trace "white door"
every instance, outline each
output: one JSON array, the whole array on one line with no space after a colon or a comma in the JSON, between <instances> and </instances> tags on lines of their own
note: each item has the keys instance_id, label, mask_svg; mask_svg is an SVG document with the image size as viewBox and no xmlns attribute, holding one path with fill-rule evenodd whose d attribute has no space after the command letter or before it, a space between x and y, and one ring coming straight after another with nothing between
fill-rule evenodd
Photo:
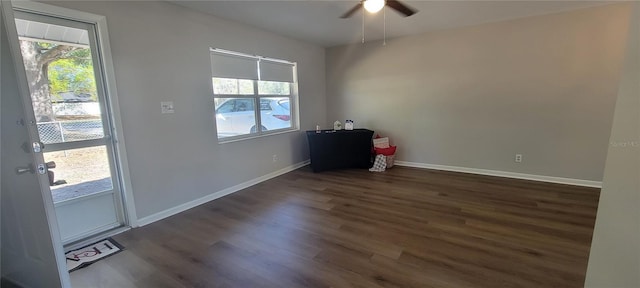
<instances>
[{"instance_id":1,"label":"white door","mask_svg":"<svg viewBox=\"0 0 640 288\"><path fill-rule=\"evenodd\" d=\"M53 209L52 199L49 193L46 174L37 173L36 166L44 163L42 153L33 153L33 143L37 138L36 125L29 125L25 111L32 111L20 93L28 93L24 70L20 78L20 66L14 65L15 53L19 53L17 46L10 47L9 36L16 34L10 2L0 1L0 37L1 70L0 103L1 142L0 146L1 162L1 236L2 279L26 287L70 287L69 275L66 269L63 249Z\"/></svg>"},{"instance_id":2,"label":"white door","mask_svg":"<svg viewBox=\"0 0 640 288\"><path fill-rule=\"evenodd\" d=\"M124 214L122 202L120 173L117 168L113 139L110 134L112 121L104 85L104 72L95 25L26 11L15 10L14 16L23 65L29 85L31 105L38 132L38 139L44 144L43 151L44 160L50 168L48 172L51 193L63 243L67 244L87 238L124 225Z\"/></svg>"}]
</instances>

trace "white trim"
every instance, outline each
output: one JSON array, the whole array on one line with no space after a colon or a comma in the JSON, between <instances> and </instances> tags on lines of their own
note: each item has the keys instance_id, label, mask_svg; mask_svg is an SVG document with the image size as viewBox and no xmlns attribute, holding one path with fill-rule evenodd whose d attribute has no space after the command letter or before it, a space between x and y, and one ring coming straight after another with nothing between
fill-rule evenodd
<instances>
[{"instance_id":1,"label":"white trim","mask_svg":"<svg viewBox=\"0 0 640 288\"><path fill-rule=\"evenodd\" d=\"M276 177L287 173L310 164L310 160L306 160L281 169L236 185L213 193L195 200L179 205L157 213L138 219L138 225L143 226L160 220L171 216L195 207L241 190Z\"/></svg>"},{"instance_id":2,"label":"white trim","mask_svg":"<svg viewBox=\"0 0 640 288\"><path fill-rule=\"evenodd\" d=\"M273 135L287 134L288 133L297 132L301 130L298 128L285 128L287 129L271 130L267 130L267 132L264 132L258 133L254 136L239 137L237 136L226 137L221 140L218 141L218 144L223 144L235 142L252 139L260 138ZM270 131L277 131L275 132L268 132Z\"/></svg>"},{"instance_id":3,"label":"white trim","mask_svg":"<svg viewBox=\"0 0 640 288\"><path fill-rule=\"evenodd\" d=\"M101 17L96 24L98 35L100 50L102 54L103 65L104 69L105 87L109 96L109 99L112 116L112 134L117 155L120 175L122 194L122 199L125 210L126 218L125 223L132 227L137 227L137 217L129 168L128 164L128 160L124 136L117 90L115 73L108 34L106 17Z\"/></svg>"},{"instance_id":4,"label":"white trim","mask_svg":"<svg viewBox=\"0 0 640 288\"><path fill-rule=\"evenodd\" d=\"M13 3L15 8L55 17L95 24L98 42L98 49L101 54L102 65L104 69L104 87L108 95L108 104L111 112L112 126L113 130L111 134L114 140L114 145L117 155L120 174L122 194L122 200L125 207L125 224L134 227L138 226L130 174L121 118L113 63L106 17L99 15L81 11L69 9L38 2L28 1L17 1Z\"/></svg>"},{"instance_id":5,"label":"white trim","mask_svg":"<svg viewBox=\"0 0 640 288\"><path fill-rule=\"evenodd\" d=\"M602 188L602 181L596 181L577 179L538 175L511 172L474 168L470 168L454 166L440 165L403 161L399 161L395 160L394 164L400 166L429 169L476 174L519 179L571 185L589 187L598 188Z\"/></svg>"}]
</instances>

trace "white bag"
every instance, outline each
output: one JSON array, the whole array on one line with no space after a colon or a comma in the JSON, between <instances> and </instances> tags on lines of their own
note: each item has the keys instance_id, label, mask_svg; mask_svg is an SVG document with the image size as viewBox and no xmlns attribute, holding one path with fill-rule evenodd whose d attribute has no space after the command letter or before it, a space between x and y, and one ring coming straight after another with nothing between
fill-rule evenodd
<instances>
[{"instance_id":1,"label":"white bag","mask_svg":"<svg viewBox=\"0 0 640 288\"><path fill-rule=\"evenodd\" d=\"M386 157L383 155L377 155L375 159L373 167L372 167L368 170L371 172L384 172L386 168Z\"/></svg>"}]
</instances>

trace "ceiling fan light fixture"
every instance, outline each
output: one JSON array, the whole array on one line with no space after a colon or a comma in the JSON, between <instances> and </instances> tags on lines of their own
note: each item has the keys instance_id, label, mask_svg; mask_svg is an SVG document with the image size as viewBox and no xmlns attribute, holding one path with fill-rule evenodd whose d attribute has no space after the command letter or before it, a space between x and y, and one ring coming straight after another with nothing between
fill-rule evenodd
<instances>
[{"instance_id":1,"label":"ceiling fan light fixture","mask_svg":"<svg viewBox=\"0 0 640 288\"><path fill-rule=\"evenodd\" d=\"M365 0L363 3L365 10L371 13L375 13L379 11L383 8L385 4L385 0Z\"/></svg>"}]
</instances>

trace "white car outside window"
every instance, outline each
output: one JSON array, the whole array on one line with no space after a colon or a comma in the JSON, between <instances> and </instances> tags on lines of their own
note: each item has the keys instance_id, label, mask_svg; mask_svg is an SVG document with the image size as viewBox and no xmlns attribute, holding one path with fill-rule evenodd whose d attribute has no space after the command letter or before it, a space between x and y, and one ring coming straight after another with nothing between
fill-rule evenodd
<instances>
[{"instance_id":1,"label":"white car outside window","mask_svg":"<svg viewBox=\"0 0 640 288\"><path fill-rule=\"evenodd\" d=\"M216 117L218 133L219 137L228 137L258 132L256 126L254 98L229 98L216 107ZM260 98L260 111L261 131L265 131L281 129L291 128L291 114L288 97L270 97L268 98Z\"/></svg>"}]
</instances>

